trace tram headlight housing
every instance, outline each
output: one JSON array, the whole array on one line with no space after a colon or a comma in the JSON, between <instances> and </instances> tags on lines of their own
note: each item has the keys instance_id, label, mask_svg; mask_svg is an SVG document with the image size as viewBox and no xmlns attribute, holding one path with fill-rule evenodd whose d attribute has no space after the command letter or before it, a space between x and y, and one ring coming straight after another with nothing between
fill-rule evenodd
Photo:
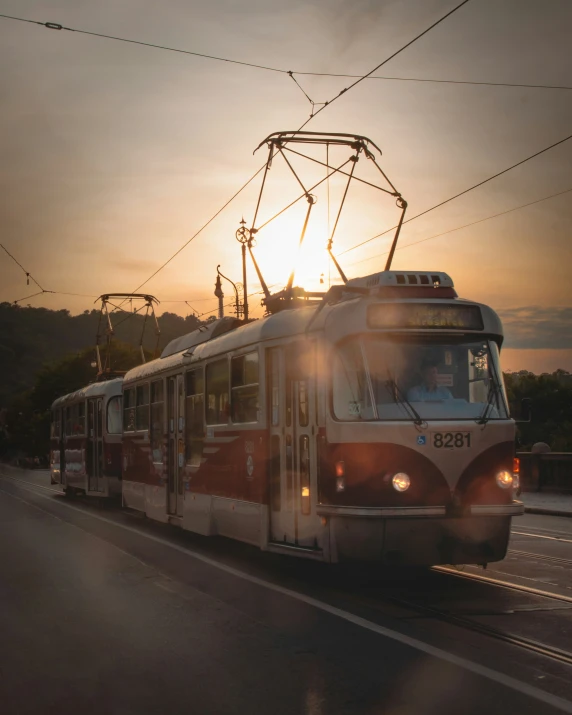
<instances>
[{"instance_id":1,"label":"tram headlight housing","mask_svg":"<svg viewBox=\"0 0 572 715\"><path fill-rule=\"evenodd\" d=\"M514 478L512 473L506 470L502 470L496 474L496 481L498 486L503 489L508 489L514 487Z\"/></svg>"},{"instance_id":2,"label":"tram headlight housing","mask_svg":"<svg viewBox=\"0 0 572 715\"><path fill-rule=\"evenodd\" d=\"M397 472L392 478L392 485L395 490L402 493L408 490L410 486L411 482L410 477L406 473L402 472Z\"/></svg>"}]
</instances>

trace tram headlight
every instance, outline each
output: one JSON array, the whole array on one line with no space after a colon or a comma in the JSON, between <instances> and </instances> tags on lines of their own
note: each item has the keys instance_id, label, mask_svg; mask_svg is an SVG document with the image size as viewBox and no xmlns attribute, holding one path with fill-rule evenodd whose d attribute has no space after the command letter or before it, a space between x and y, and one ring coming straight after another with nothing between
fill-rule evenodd
<instances>
[{"instance_id":1,"label":"tram headlight","mask_svg":"<svg viewBox=\"0 0 572 715\"><path fill-rule=\"evenodd\" d=\"M395 490L399 492L405 492L410 486L410 478L405 472L400 472L395 474L392 478L392 485Z\"/></svg>"},{"instance_id":2,"label":"tram headlight","mask_svg":"<svg viewBox=\"0 0 572 715\"><path fill-rule=\"evenodd\" d=\"M514 478L512 473L506 470L503 470L496 474L496 481L498 486L503 489L507 489L513 487Z\"/></svg>"}]
</instances>

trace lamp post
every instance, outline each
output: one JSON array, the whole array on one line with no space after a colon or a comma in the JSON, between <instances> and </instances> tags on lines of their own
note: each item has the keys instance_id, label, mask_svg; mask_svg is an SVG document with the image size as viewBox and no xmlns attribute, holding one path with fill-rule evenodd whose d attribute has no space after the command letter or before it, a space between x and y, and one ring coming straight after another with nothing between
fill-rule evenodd
<instances>
[{"instance_id":1,"label":"lamp post","mask_svg":"<svg viewBox=\"0 0 572 715\"><path fill-rule=\"evenodd\" d=\"M250 236L244 218L242 218L240 225L235 234L237 241L241 244L243 279L243 316L245 321L248 321L248 307L247 286L246 263L246 249Z\"/></svg>"}]
</instances>

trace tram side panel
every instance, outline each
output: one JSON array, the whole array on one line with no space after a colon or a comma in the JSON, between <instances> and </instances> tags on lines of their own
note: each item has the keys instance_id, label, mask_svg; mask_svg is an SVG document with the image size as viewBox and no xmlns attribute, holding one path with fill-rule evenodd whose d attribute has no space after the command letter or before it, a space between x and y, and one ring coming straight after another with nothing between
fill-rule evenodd
<instances>
[{"instance_id":1,"label":"tram side panel","mask_svg":"<svg viewBox=\"0 0 572 715\"><path fill-rule=\"evenodd\" d=\"M261 413L259 409L252 422L232 424L230 412L229 394L220 405L220 424L207 424L207 413L200 393L200 421L192 411L197 404L194 384L204 385L203 366L145 381L131 382L124 389L123 480L123 501L125 506L141 511L151 518L161 521L170 521L192 531L206 535L218 534L262 546L266 540L267 466L267 433L261 426ZM200 381L194 373L200 372Z\"/></svg>"}]
</instances>

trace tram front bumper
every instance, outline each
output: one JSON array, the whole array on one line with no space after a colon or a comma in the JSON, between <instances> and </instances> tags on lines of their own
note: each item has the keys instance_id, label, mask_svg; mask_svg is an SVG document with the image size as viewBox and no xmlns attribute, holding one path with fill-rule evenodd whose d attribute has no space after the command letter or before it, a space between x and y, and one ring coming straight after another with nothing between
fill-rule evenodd
<instances>
[{"instance_id":1,"label":"tram front bumper","mask_svg":"<svg viewBox=\"0 0 572 715\"><path fill-rule=\"evenodd\" d=\"M524 506L517 501L507 505L476 505L469 507L463 515L448 516L446 507L362 508L319 505L317 511L319 515L328 518L330 529L331 561L369 561L392 565L482 564L503 559L506 554L509 538L511 517L524 513Z\"/></svg>"}]
</instances>

